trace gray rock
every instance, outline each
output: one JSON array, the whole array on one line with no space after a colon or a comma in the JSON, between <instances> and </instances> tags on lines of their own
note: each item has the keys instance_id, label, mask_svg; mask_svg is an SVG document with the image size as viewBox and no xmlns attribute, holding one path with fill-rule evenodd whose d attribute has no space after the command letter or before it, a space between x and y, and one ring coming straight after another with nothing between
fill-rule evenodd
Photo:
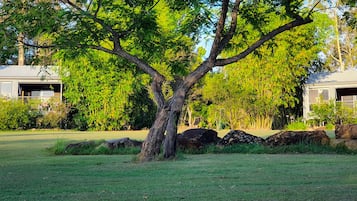
<instances>
[{"instance_id":1,"label":"gray rock","mask_svg":"<svg viewBox=\"0 0 357 201\"><path fill-rule=\"evenodd\" d=\"M218 145L224 146L236 144L262 144L264 141L264 139L260 137L255 136L247 133L241 130L232 130L224 136L219 142Z\"/></svg>"},{"instance_id":2,"label":"gray rock","mask_svg":"<svg viewBox=\"0 0 357 201\"><path fill-rule=\"evenodd\" d=\"M265 139L265 144L271 146L279 146L297 144L302 144L300 143L307 144L313 143L316 144L322 144L324 145L329 144L330 140L325 131L321 130L317 130L315 131L282 131L275 134Z\"/></svg>"},{"instance_id":3,"label":"gray rock","mask_svg":"<svg viewBox=\"0 0 357 201\"><path fill-rule=\"evenodd\" d=\"M142 143L141 141L133 140L129 138L119 138L121 139L117 139L107 140L105 143L106 146L111 149L119 148L136 147L141 147Z\"/></svg>"},{"instance_id":4,"label":"gray rock","mask_svg":"<svg viewBox=\"0 0 357 201\"><path fill-rule=\"evenodd\" d=\"M335 138L338 139L357 139L357 125L355 124L348 124L346 125L335 125Z\"/></svg>"},{"instance_id":5,"label":"gray rock","mask_svg":"<svg viewBox=\"0 0 357 201\"><path fill-rule=\"evenodd\" d=\"M177 142L179 147L183 149L200 149L204 147L211 144L215 144L221 139L217 136L217 132L213 130L209 129L198 128L196 129L190 129L185 131L177 136Z\"/></svg>"}]
</instances>

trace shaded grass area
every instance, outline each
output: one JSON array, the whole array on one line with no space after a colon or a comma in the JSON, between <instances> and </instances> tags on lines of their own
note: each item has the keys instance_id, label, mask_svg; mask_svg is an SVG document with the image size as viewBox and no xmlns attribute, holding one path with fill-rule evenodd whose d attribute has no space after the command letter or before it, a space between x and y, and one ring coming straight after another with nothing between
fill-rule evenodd
<instances>
[{"instance_id":1,"label":"shaded grass area","mask_svg":"<svg viewBox=\"0 0 357 201\"><path fill-rule=\"evenodd\" d=\"M140 164L132 162L134 155L104 155L82 156L74 155L54 156L45 149L62 139L68 140L103 139L103 135L95 134L91 137L86 134L81 136L73 136L66 134L66 138L62 138L55 135L44 134L32 135L0 135L0 200L136 200L297 200L356 200L357 190L357 174L356 169L357 159L356 155L320 154L220 154L184 155L184 158L176 161L163 161ZM109 136L111 140L117 137Z\"/></svg>"},{"instance_id":2,"label":"shaded grass area","mask_svg":"<svg viewBox=\"0 0 357 201\"><path fill-rule=\"evenodd\" d=\"M344 155L286 155L224 154L220 155L208 154L206 155L189 155L183 160L167 162L156 162L141 164L132 163L130 155L120 156L67 156L38 158L2 164L0 175L1 200L354 200L357 192L357 177L355 169L356 157Z\"/></svg>"}]
</instances>

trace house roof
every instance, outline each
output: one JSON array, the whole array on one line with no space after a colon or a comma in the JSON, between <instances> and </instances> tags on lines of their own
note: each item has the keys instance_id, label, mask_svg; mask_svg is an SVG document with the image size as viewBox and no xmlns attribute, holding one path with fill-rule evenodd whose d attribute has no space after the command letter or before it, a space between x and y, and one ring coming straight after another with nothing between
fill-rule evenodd
<instances>
[{"instance_id":1,"label":"house roof","mask_svg":"<svg viewBox=\"0 0 357 201\"><path fill-rule=\"evenodd\" d=\"M345 71L331 72L325 72L317 73L310 75L310 76L307 81L306 84L327 84L346 83L357 83L357 69L350 69Z\"/></svg>"},{"instance_id":2,"label":"house roof","mask_svg":"<svg viewBox=\"0 0 357 201\"><path fill-rule=\"evenodd\" d=\"M59 80L60 78L57 72L58 67L54 66L46 66L48 67L40 66L25 66L5 65L0 65L0 78L7 79L26 79L55 80Z\"/></svg>"}]
</instances>

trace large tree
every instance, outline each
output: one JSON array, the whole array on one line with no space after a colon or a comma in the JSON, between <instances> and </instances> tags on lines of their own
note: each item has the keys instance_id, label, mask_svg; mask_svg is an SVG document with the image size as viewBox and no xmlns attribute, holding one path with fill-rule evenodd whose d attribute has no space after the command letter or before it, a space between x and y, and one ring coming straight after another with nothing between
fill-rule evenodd
<instances>
[{"instance_id":1,"label":"large tree","mask_svg":"<svg viewBox=\"0 0 357 201\"><path fill-rule=\"evenodd\" d=\"M262 1L256 0L192 0L188 1L176 0L139 0L135 1L127 0L116 0L112 1L102 0L79 1L63 0L48 2L44 0L30 1L16 0L12 1L5 1L1 6L2 14L10 17L5 20L14 24L19 33L29 34L27 39L46 32L52 33L53 41L52 45L58 48L69 48L81 50L90 49L102 51L125 59L147 74L151 77L151 86L157 106L156 118L143 145L139 160L146 161L154 159L160 152L160 148L164 139L164 158L171 158L175 156L176 148L177 123L183 106L188 93L193 86L197 82L215 66L223 66L234 63L244 58L270 39L283 32L311 22L313 10L320 1L316 1L310 8L306 8L301 0L266 0ZM213 41L207 58L196 66L189 66L185 68L191 71L177 72L175 66L167 66L167 61L160 60L150 61L151 55L156 58L161 54L167 43L176 39L165 40L170 33L174 36L176 32L186 37L177 38L176 42L184 39L196 42L202 40L202 35L206 36L213 32ZM241 47L242 51L230 57L224 57L220 54L227 46L232 45L231 40L235 34L244 34L239 32L238 19L250 21L259 34L256 40ZM284 20L275 27L266 26L269 13L276 13ZM189 59L185 45L181 47L179 42L175 53L184 52L176 56ZM175 16L168 18L159 18L160 8L166 8L168 16ZM28 12L22 16L18 13L21 6L26 7ZM263 10L257 7L258 1L266 4L268 8ZM160 20L167 23L166 29L159 25ZM167 87L171 87L172 93L167 97Z\"/></svg>"}]
</instances>

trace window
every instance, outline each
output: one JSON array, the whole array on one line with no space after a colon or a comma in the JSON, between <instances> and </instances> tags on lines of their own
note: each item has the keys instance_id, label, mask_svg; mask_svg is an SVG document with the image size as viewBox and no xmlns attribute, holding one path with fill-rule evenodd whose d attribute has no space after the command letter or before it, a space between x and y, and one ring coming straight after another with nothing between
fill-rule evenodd
<instances>
[{"instance_id":1,"label":"window","mask_svg":"<svg viewBox=\"0 0 357 201\"><path fill-rule=\"evenodd\" d=\"M10 98L12 93L12 82L0 82L0 97L5 97Z\"/></svg>"},{"instance_id":2,"label":"window","mask_svg":"<svg viewBox=\"0 0 357 201\"><path fill-rule=\"evenodd\" d=\"M352 108L354 108L355 100L355 96L349 95L351 96L341 96L341 101L345 107L346 106Z\"/></svg>"},{"instance_id":3,"label":"window","mask_svg":"<svg viewBox=\"0 0 357 201\"><path fill-rule=\"evenodd\" d=\"M310 89L309 92L309 110L312 111L312 105L317 104L321 102L325 102L329 101L329 90L327 89Z\"/></svg>"},{"instance_id":4,"label":"window","mask_svg":"<svg viewBox=\"0 0 357 201\"><path fill-rule=\"evenodd\" d=\"M31 97L33 98L37 98L41 100L42 101L47 101L52 97L54 96L54 91L48 90L42 90L38 91L31 91Z\"/></svg>"},{"instance_id":5,"label":"window","mask_svg":"<svg viewBox=\"0 0 357 201\"><path fill-rule=\"evenodd\" d=\"M309 91L309 103L311 104L315 104L318 100L318 90L312 89L311 89Z\"/></svg>"},{"instance_id":6,"label":"window","mask_svg":"<svg viewBox=\"0 0 357 201\"><path fill-rule=\"evenodd\" d=\"M322 91L321 89L320 98L324 101L328 101L329 99L329 91L327 89L323 89Z\"/></svg>"},{"instance_id":7,"label":"window","mask_svg":"<svg viewBox=\"0 0 357 201\"><path fill-rule=\"evenodd\" d=\"M309 103L311 104L315 104L321 101L328 101L329 99L329 93L328 89L310 89L309 92Z\"/></svg>"}]
</instances>

